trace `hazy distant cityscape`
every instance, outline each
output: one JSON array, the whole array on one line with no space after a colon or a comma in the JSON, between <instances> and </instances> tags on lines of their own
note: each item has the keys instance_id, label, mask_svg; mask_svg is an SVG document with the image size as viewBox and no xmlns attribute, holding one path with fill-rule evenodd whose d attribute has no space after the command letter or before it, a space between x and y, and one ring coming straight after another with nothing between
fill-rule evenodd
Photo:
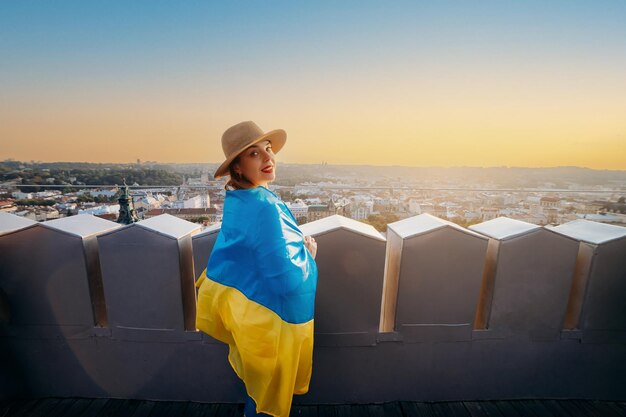
<instances>
[{"instance_id":1,"label":"hazy distant cityscape","mask_svg":"<svg viewBox=\"0 0 626 417\"><path fill-rule=\"evenodd\" d=\"M465 227L503 216L539 225L557 225L581 218L611 224L626 225L626 171L597 170L574 167L540 168L494 167L487 168L465 167L419 167L312 164L282 164L277 165L277 179L268 187L285 201L300 224L337 214L370 224L384 233L387 224L405 218L425 213L453 222ZM120 210L119 201L126 180L137 217L142 219L168 214L208 226L219 223L222 218L225 179L214 180L212 175L218 164L166 164L138 161L126 164L51 163L5 160L0 163L0 210L37 221L41 221L79 214L89 214L116 221Z\"/></svg>"}]
</instances>

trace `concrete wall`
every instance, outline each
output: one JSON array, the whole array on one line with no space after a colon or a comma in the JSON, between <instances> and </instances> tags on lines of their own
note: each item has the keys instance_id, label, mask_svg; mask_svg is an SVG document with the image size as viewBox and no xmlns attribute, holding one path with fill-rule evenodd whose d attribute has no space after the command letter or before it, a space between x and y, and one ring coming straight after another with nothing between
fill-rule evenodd
<instances>
[{"instance_id":1,"label":"concrete wall","mask_svg":"<svg viewBox=\"0 0 626 417\"><path fill-rule=\"evenodd\" d=\"M314 367L309 394L295 397L297 403L335 403L404 400L436 400L538 398L576 398L626 400L626 315L623 300L626 295L626 235L595 245L541 228L513 237L499 238L445 224L429 217L430 226L415 233L390 231L387 239L343 219L302 225L318 242L319 283L316 304ZM194 227L166 220L144 227L140 224L78 236L36 224L0 229L0 396L71 396L231 402L243 401L243 388L227 362L227 347L187 325L195 311L193 281L205 267L218 231L196 234ZM89 291L99 279L105 291ZM96 319L98 306L104 306L104 319Z\"/></svg>"}]
</instances>

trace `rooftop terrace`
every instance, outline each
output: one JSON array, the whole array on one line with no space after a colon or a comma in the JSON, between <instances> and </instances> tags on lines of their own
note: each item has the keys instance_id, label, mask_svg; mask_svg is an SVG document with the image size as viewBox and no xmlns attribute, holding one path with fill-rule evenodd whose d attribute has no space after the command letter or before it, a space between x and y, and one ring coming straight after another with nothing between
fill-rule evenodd
<instances>
[{"instance_id":1,"label":"rooftop terrace","mask_svg":"<svg viewBox=\"0 0 626 417\"><path fill-rule=\"evenodd\" d=\"M581 220L550 229L502 217L467 228L425 214L390 224L384 236L369 226L337 215L300 226L305 233L317 237L319 280L316 302L314 367L309 394L294 397L296 415L623 415L626 382L626 228ZM40 223L0 212L0 357L4 358L0 378L1 415L51 413L70 416L64 407L86 411L75 415L175 415L166 410L175 409L190 415L233 415L243 400L243 387L227 363L227 347L195 329L195 280L204 268L219 231L219 224L201 232L197 225L165 214L124 227L86 214ZM107 407L127 411L106 412Z\"/></svg>"}]
</instances>

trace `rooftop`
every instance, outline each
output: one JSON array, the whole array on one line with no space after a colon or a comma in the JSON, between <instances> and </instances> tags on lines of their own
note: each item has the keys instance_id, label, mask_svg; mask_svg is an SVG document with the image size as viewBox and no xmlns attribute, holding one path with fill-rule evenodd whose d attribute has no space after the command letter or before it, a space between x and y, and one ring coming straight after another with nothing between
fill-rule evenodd
<instances>
[{"instance_id":1,"label":"rooftop","mask_svg":"<svg viewBox=\"0 0 626 417\"><path fill-rule=\"evenodd\" d=\"M431 215L421 215L388 225L391 232L384 237L370 226L336 215L302 225L302 232L316 237L319 275L315 306L315 342L310 393L295 398L294 415L449 416L533 416L624 415L626 360L626 306L624 296L626 229L583 220L554 231L501 217L469 230ZM203 271L220 231L220 223L200 233L198 225L165 214L127 226L84 215L38 223L0 212L0 359L0 415L135 415L239 415L244 388L228 364L226 346L195 328L196 295L194 282Z\"/></svg>"}]
</instances>

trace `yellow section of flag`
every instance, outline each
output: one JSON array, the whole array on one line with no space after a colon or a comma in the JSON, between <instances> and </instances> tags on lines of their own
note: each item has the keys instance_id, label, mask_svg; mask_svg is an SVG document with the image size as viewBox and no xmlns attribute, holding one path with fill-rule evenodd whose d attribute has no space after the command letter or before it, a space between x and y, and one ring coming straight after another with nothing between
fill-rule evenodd
<instances>
[{"instance_id":1,"label":"yellow section of flag","mask_svg":"<svg viewBox=\"0 0 626 417\"><path fill-rule=\"evenodd\" d=\"M313 336L314 320L299 324L294 324L283 321L275 312L249 299L237 289L218 283L206 276L206 269L195 284L199 288L196 321L196 328L229 345L229 361L236 373L244 382L248 395L253 398L257 405L257 412L262 412L278 417L289 417L293 394L304 394L308 391L312 368Z\"/></svg>"}]
</instances>

